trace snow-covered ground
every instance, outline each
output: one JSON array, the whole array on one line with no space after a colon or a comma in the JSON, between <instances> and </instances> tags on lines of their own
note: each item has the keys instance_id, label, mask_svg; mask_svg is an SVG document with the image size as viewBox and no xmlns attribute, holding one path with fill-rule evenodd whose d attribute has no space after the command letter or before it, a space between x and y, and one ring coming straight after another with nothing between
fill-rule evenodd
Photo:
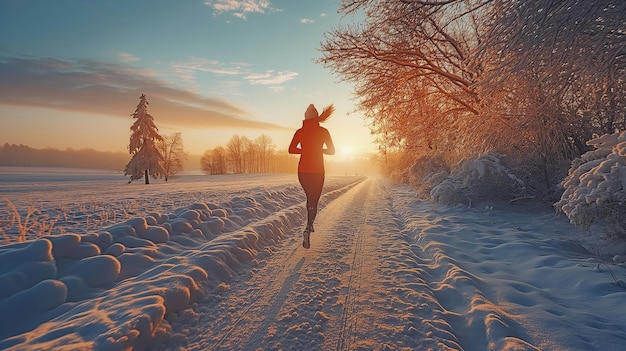
<instances>
[{"instance_id":1,"label":"snow-covered ground","mask_svg":"<svg viewBox=\"0 0 626 351\"><path fill-rule=\"evenodd\" d=\"M26 225L41 231L65 232L34 241L0 246L0 350L123 350L127 349L178 350L623 350L626 340L624 245L589 237L548 208L525 205L475 209L438 206L416 200L414 191L379 178L328 177L310 250L302 249L300 235L304 217L304 198L295 175L241 175L219 176L189 175L165 182L127 184L120 175L88 172L70 175L64 170L25 175L23 169L0 168L0 198L7 198L19 211L23 223L29 206L36 210ZM0 206L1 229L10 236L17 230L12 209L5 201ZM55 223L51 226L36 227L36 221Z\"/></svg>"}]
</instances>

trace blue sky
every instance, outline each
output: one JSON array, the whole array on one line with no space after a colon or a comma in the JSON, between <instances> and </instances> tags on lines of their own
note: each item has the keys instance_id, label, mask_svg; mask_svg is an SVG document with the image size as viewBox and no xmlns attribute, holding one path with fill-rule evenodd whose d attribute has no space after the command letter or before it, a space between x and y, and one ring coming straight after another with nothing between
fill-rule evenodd
<instances>
[{"instance_id":1,"label":"blue sky","mask_svg":"<svg viewBox=\"0 0 626 351\"><path fill-rule=\"evenodd\" d=\"M325 32L352 19L337 14L338 0L183 0L135 0L121 1L63 0L1 0L0 8L0 143L23 144L39 148L91 148L104 151L126 151L133 112L141 93L145 93L150 104L149 111L163 134L182 132L186 151L196 154L225 143L235 134L255 138L262 134L270 135L278 149L285 149L295 129L299 127L306 107L312 102L320 109L333 102L338 110L327 124L340 153L366 153L375 151L365 121L353 109L352 87L314 61L322 55L318 50Z\"/></svg>"}]
</instances>

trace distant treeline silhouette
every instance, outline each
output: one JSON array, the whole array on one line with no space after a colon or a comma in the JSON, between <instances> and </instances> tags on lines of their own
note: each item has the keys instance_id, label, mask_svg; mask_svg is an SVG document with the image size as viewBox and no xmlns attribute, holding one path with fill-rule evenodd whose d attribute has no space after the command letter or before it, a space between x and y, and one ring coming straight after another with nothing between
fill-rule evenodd
<instances>
[{"instance_id":1,"label":"distant treeline silhouette","mask_svg":"<svg viewBox=\"0 0 626 351\"><path fill-rule=\"evenodd\" d=\"M69 148L65 150L60 150L52 148L41 149L37 149L24 145L18 145L5 143L0 150L0 165L5 166L49 167L60 167L83 168L122 171L124 166L130 157L128 154L120 152L105 152L88 149L75 150Z\"/></svg>"},{"instance_id":2,"label":"distant treeline silhouette","mask_svg":"<svg viewBox=\"0 0 626 351\"><path fill-rule=\"evenodd\" d=\"M54 149L55 148L37 149L24 145L18 145L5 143L0 149L0 166L43 167L59 167L78 168L95 169L117 171L123 171L125 164L129 161L130 157L129 153L119 152L108 152L98 151L91 149L83 149L77 150L69 148L64 150ZM190 154L185 165L185 170L199 170L199 160L200 156Z\"/></svg>"}]
</instances>

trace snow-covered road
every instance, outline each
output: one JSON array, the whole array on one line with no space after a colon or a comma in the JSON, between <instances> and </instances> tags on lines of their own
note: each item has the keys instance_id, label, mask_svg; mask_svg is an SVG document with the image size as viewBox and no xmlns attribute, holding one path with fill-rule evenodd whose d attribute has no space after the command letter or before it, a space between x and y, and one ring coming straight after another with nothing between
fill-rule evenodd
<instances>
[{"instance_id":1,"label":"snow-covered road","mask_svg":"<svg viewBox=\"0 0 626 351\"><path fill-rule=\"evenodd\" d=\"M293 229L290 239L257 267L221 287L221 291L214 298L198 304L197 318L174 323L173 339L181 337L186 339L186 350L275 350L283 349L310 350L351 349L365 340L375 345L376 340L369 333L374 330L365 324L377 325L383 323L367 323L360 314L371 309L363 309L364 298L371 292L378 290L376 286L369 286L376 273L372 269L378 265L371 261L379 259L375 255L375 233L377 225L369 220L380 220L380 214L370 215L371 207L383 194L375 188L381 184L377 181L367 180L337 199L328 204L319 215L311 241L311 250L304 250L301 246L300 226Z\"/></svg>"},{"instance_id":2,"label":"snow-covered road","mask_svg":"<svg viewBox=\"0 0 626 351\"><path fill-rule=\"evenodd\" d=\"M414 190L378 178L328 177L309 251L300 246L304 214L304 197L294 175L242 175L219 178L193 177L170 184L117 186L117 180L89 183L89 198L79 199L81 183L68 182L67 191L57 182L40 184L40 192L6 183L0 188L20 205L54 192L56 200L39 201L41 213L53 217L61 204L64 212L57 225L64 226L66 234L26 243L0 246L0 349L13 350L49 349L90 350L278 350L622 350L626 342L626 315L623 311L626 274L624 243L593 240L548 209L529 205L502 206L479 209L437 206L416 199ZM120 212L131 198L136 204L127 220L79 235L73 234L95 216L89 209Z\"/></svg>"}]
</instances>

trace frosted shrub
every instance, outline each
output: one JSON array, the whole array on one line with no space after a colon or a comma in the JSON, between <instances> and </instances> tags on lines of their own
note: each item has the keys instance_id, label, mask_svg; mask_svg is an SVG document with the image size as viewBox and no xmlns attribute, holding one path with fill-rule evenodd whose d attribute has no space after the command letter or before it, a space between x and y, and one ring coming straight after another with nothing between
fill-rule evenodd
<instances>
[{"instance_id":1,"label":"frosted shrub","mask_svg":"<svg viewBox=\"0 0 626 351\"><path fill-rule=\"evenodd\" d=\"M431 190L430 195L432 201L443 204L451 204L462 203L470 205L487 201L494 201L511 200L522 195L525 190L524 182L514 175L509 170L502 162L502 157L491 153L486 153L476 158L465 161L452 171L449 177Z\"/></svg>"},{"instance_id":2,"label":"frosted shrub","mask_svg":"<svg viewBox=\"0 0 626 351\"><path fill-rule=\"evenodd\" d=\"M595 149L584 154L572 162L568 175L562 183L564 190L560 200L555 205L556 209L565 213L573 224L587 229L593 222L602 221L613 226L617 233L622 235L626 234L626 131L620 133L606 134L598 138L588 141L587 145L593 146Z\"/></svg>"},{"instance_id":3,"label":"frosted shrub","mask_svg":"<svg viewBox=\"0 0 626 351\"><path fill-rule=\"evenodd\" d=\"M448 166L442 158L437 156L422 156L415 161L409 169L406 178L409 185L417 189L418 195L421 198L428 198L432 188L444 181L448 177L450 170Z\"/></svg>"}]
</instances>

